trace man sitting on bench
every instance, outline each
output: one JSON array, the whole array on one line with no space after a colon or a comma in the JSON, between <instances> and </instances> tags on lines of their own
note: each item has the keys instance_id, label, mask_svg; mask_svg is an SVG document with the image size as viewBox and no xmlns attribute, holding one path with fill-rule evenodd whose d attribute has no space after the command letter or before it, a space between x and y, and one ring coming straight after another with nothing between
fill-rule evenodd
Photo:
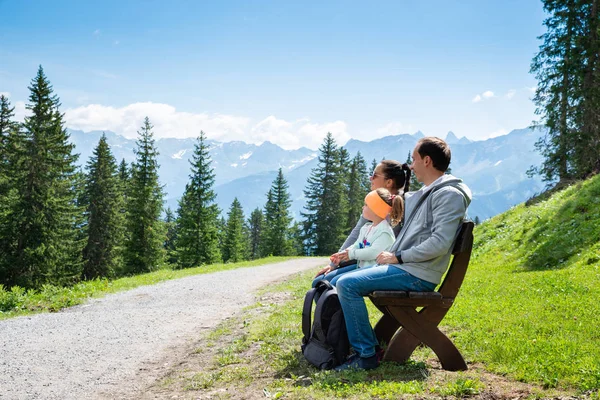
<instances>
[{"instance_id":1,"label":"man sitting on bench","mask_svg":"<svg viewBox=\"0 0 600 400\"><path fill-rule=\"evenodd\" d=\"M350 272L341 276L336 285L339 298L344 314L350 343L356 353L345 362L335 370L356 369L374 369L380 364L376 353L377 339L369 321L368 313L363 296L378 290L433 291L439 283L449 264L453 245L471 199L471 192L462 180L445 173L450 163L451 155L450 149L445 141L434 137L425 137L418 141L412 154L413 161L411 168L417 179L426 185L418 191L405 193L405 223L389 252L381 252L376 260L378 264L374 267Z\"/></svg>"}]
</instances>

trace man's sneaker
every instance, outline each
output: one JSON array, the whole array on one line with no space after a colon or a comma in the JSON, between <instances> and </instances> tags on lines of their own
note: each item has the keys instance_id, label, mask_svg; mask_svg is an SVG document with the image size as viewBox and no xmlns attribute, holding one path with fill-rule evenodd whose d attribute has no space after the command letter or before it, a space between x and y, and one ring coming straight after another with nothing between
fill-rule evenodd
<instances>
[{"instance_id":1,"label":"man's sneaker","mask_svg":"<svg viewBox=\"0 0 600 400\"><path fill-rule=\"evenodd\" d=\"M379 366L379 362L378 358L376 354L372 356L364 358L359 356L358 354L354 354L343 364L335 368L336 371L344 371L350 369L356 369L369 370L377 368Z\"/></svg>"}]
</instances>

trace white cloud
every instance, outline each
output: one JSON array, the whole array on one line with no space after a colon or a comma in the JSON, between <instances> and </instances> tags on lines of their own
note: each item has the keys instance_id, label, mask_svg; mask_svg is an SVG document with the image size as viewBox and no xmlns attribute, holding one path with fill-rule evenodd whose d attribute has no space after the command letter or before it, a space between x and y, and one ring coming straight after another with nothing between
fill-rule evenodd
<instances>
[{"instance_id":1,"label":"white cloud","mask_svg":"<svg viewBox=\"0 0 600 400\"><path fill-rule=\"evenodd\" d=\"M338 121L320 124L318 123L313 123L308 119L304 118L292 122L278 119L274 116L269 116L256 124L251 128L250 137L252 142L262 142L267 141L276 144L285 149L295 149L301 147L307 147L313 149L318 148L322 143L327 133L331 132L333 137L338 144L345 144L350 138L347 129L346 123L342 121Z\"/></svg>"},{"instance_id":2,"label":"white cloud","mask_svg":"<svg viewBox=\"0 0 600 400\"><path fill-rule=\"evenodd\" d=\"M486 138L487 139L505 135L509 133L508 132L506 129L501 128L488 134Z\"/></svg>"},{"instance_id":3,"label":"white cloud","mask_svg":"<svg viewBox=\"0 0 600 400\"><path fill-rule=\"evenodd\" d=\"M491 91L486 91L482 94L483 98L490 98L494 97L494 93Z\"/></svg>"},{"instance_id":4,"label":"white cloud","mask_svg":"<svg viewBox=\"0 0 600 400\"><path fill-rule=\"evenodd\" d=\"M202 129L210 139L224 141L241 140L249 122L247 118L216 114L211 115L206 113L196 114L184 112L179 112L173 107L167 104L147 102L143 103L135 103L121 108L117 108L95 104L65 110L65 118L68 127L85 131L96 130L110 130L131 138L136 138L145 116L149 117L151 122L154 126L154 133L156 138L172 137L177 138L197 137Z\"/></svg>"},{"instance_id":5,"label":"white cloud","mask_svg":"<svg viewBox=\"0 0 600 400\"><path fill-rule=\"evenodd\" d=\"M481 94L476 95L472 100L472 102L476 103L481 101L495 97L494 93L493 92L488 90L489 91L486 91Z\"/></svg>"},{"instance_id":6,"label":"white cloud","mask_svg":"<svg viewBox=\"0 0 600 400\"><path fill-rule=\"evenodd\" d=\"M412 125L406 125L400 122L390 122L376 130L376 134L373 138L379 138L391 135L396 135L408 132L412 130ZM371 139L365 139L368 140L373 140Z\"/></svg>"},{"instance_id":7,"label":"white cloud","mask_svg":"<svg viewBox=\"0 0 600 400\"><path fill-rule=\"evenodd\" d=\"M14 103L14 119L19 122L24 122L24 117L30 115L30 111L26 109L26 105L24 101L18 101Z\"/></svg>"},{"instance_id":8,"label":"white cloud","mask_svg":"<svg viewBox=\"0 0 600 400\"><path fill-rule=\"evenodd\" d=\"M11 96L10 92L0 92L0 96L5 96L6 98L10 98Z\"/></svg>"},{"instance_id":9,"label":"white cloud","mask_svg":"<svg viewBox=\"0 0 600 400\"><path fill-rule=\"evenodd\" d=\"M100 36L101 32L100 29L96 29L93 33L94 36L96 37Z\"/></svg>"},{"instance_id":10,"label":"white cloud","mask_svg":"<svg viewBox=\"0 0 600 400\"><path fill-rule=\"evenodd\" d=\"M167 104L146 102L132 104L119 108L95 104L67 109L65 113L66 125L70 128L86 131L99 130L109 130L123 135L128 138L136 138L145 117L148 116L154 127L153 131L155 138L182 138L197 137L202 129L209 139L225 142L240 140L249 143L259 144L269 141L286 149L294 149L304 146L316 150L321 144L327 132L331 132L338 144L345 144L350 138L345 121L315 123L306 118L293 121L287 121L270 116L256 123L245 117L220 114L182 112Z\"/></svg>"},{"instance_id":11,"label":"white cloud","mask_svg":"<svg viewBox=\"0 0 600 400\"><path fill-rule=\"evenodd\" d=\"M509 90L505 96L509 100L513 98L517 91L514 89L510 89L512 90Z\"/></svg>"}]
</instances>

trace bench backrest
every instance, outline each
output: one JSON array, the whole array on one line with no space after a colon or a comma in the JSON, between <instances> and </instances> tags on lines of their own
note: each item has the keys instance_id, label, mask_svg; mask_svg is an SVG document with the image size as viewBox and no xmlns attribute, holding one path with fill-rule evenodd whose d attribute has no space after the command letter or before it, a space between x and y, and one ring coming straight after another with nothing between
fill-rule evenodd
<instances>
[{"instance_id":1,"label":"bench backrest","mask_svg":"<svg viewBox=\"0 0 600 400\"><path fill-rule=\"evenodd\" d=\"M452 251L453 257L450 265L443 281L438 291L442 294L443 298L455 298L458 293L464 279L471 256L473 241L473 233L474 223L470 221L463 222L456 240Z\"/></svg>"}]
</instances>

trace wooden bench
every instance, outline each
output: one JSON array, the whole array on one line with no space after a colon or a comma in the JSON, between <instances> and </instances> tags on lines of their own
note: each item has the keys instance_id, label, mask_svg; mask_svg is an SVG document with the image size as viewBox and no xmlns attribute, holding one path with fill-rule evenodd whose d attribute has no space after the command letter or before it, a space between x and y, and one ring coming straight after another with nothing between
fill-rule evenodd
<instances>
[{"instance_id":1,"label":"wooden bench","mask_svg":"<svg viewBox=\"0 0 600 400\"><path fill-rule=\"evenodd\" d=\"M449 338L439 330L438 326L454 302L465 276L470 259L473 241L473 222L463 222L461 229L454 245L452 262L438 290L433 292L379 291L375 291L369 294L369 299L384 313L374 328L378 341L388 343L383 360L403 363L407 361L415 349L422 343L432 349L438 357L444 369L452 371L466 370L467 366L461 354Z\"/></svg>"}]
</instances>

